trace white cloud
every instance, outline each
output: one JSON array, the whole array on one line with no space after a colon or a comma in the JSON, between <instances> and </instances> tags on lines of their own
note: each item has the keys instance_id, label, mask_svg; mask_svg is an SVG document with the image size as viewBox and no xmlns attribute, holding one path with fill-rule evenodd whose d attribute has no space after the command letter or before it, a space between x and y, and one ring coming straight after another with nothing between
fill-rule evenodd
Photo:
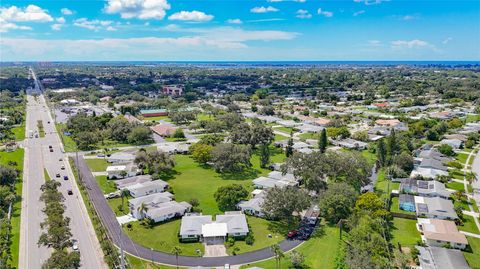
<instances>
[{"instance_id":1,"label":"white cloud","mask_svg":"<svg viewBox=\"0 0 480 269\"><path fill-rule=\"evenodd\" d=\"M170 10L170 4L165 0L108 0L107 4L105 7L104 11L109 14L114 14L119 13L123 19L129 19L134 18L143 19L157 19L159 20L164 18L166 14L166 10Z\"/></svg>"},{"instance_id":2,"label":"white cloud","mask_svg":"<svg viewBox=\"0 0 480 269\"><path fill-rule=\"evenodd\" d=\"M355 2L359 3L363 2L366 5L374 5L381 4L383 2L387 2L390 0L352 0Z\"/></svg>"},{"instance_id":3,"label":"white cloud","mask_svg":"<svg viewBox=\"0 0 480 269\"><path fill-rule=\"evenodd\" d=\"M65 15L72 15L74 12L71 10L67 8L62 8L61 11L62 14Z\"/></svg>"},{"instance_id":4,"label":"white cloud","mask_svg":"<svg viewBox=\"0 0 480 269\"><path fill-rule=\"evenodd\" d=\"M442 41L442 44L447 44L454 39L452 37L448 37Z\"/></svg>"},{"instance_id":5,"label":"white cloud","mask_svg":"<svg viewBox=\"0 0 480 269\"><path fill-rule=\"evenodd\" d=\"M49 15L47 11L35 5L29 5L25 8L19 8L15 6L12 6L8 8L0 8L0 18L8 22L48 22L53 21L53 18Z\"/></svg>"},{"instance_id":6,"label":"white cloud","mask_svg":"<svg viewBox=\"0 0 480 269\"><path fill-rule=\"evenodd\" d=\"M168 17L169 20L191 21L201 22L208 21L212 20L214 17L213 15L209 15L204 13L204 12L193 10L195 11L181 11L173 14Z\"/></svg>"},{"instance_id":7,"label":"white cloud","mask_svg":"<svg viewBox=\"0 0 480 269\"><path fill-rule=\"evenodd\" d=\"M324 11L320 8L317 10L317 14L320 15L327 17L331 17L333 16L333 12L328 11Z\"/></svg>"},{"instance_id":8,"label":"white cloud","mask_svg":"<svg viewBox=\"0 0 480 269\"><path fill-rule=\"evenodd\" d=\"M240 19L236 18L238 19L229 19L228 18L227 23L234 24L241 24L243 23Z\"/></svg>"},{"instance_id":9,"label":"white cloud","mask_svg":"<svg viewBox=\"0 0 480 269\"><path fill-rule=\"evenodd\" d=\"M400 50L407 49L431 49L436 50L435 46L425 41L417 39L412 39L414 40L396 40L391 42L391 47L394 49Z\"/></svg>"},{"instance_id":10,"label":"white cloud","mask_svg":"<svg viewBox=\"0 0 480 269\"><path fill-rule=\"evenodd\" d=\"M56 23L58 24L53 24L51 25L51 29L57 31L61 30L61 29L63 25L64 24L62 24Z\"/></svg>"},{"instance_id":11,"label":"white cloud","mask_svg":"<svg viewBox=\"0 0 480 269\"><path fill-rule=\"evenodd\" d=\"M310 19L312 16L309 12L308 10L300 9L296 11L296 17L302 19Z\"/></svg>"},{"instance_id":12,"label":"white cloud","mask_svg":"<svg viewBox=\"0 0 480 269\"><path fill-rule=\"evenodd\" d=\"M65 23L66 21L64 17L59 17L55 19L56 21L57 22L61 24Z\"/></svg>"},{"instance_id":13,"label":"white cloud","mask_svg":"<svg viewBox=\"0 0 480 269\"><path fill-rule=\"evenodd\" d=\"M110 31L111 31L116 28L110 28L112 23L114 23L112 21L100 20L89 20L86 18L81 18L74 21L74 25L78 27L85 28L91 30L98 31L104 29Z\"/></svg>"},{"instance_id":14,"label":"white cloud","mask_svg":"<svg viewBox=\"0 0 480 269\"><path fill-rule=\"evenodd\" d=\"M247 22L251 22L255 23L260 22L267 22L278 21L282 21L286 19L282 18L269 18L267 19L263 19L251 20L247 20Z\"/></svg>"},{"instance_id":15,"label":"white cloud","mask_svg":"<svg viewBox=\"0 0 480 269\"><path fill-rule=\"evenodd\" d=\"M4 20L0 18L0 33L8 32L10 30L32 30L32 28L28 26L21 26L13 23L7 22Z\"/></svg>"},{"instance_id":16,"label":"white cloud","mask_svg":"<svg viewBox=\"0 0 480 269\"><path fill-rule=\"evenodd\" d=\"M108 26L106 29L106 31L116 31L117 29L116 28L112 26Z\"/></svg>"},{"instance_id":17,"label":"white cloud","mask_svg":"<svg viewBox=\"0 0 480 269\"><path fill-rule=\"evenodd\" d=\"M261 13L276 12L280 10L276 8L271 6L266 7L262 6L260 7L255 7L250 10L250 12L255 13Z\"/></svg>"},{"instance_id":18,"label":"white cloud","mask_svg":"<svg viewBox=\"0 0 480 269\"><path fill-rule=\"evenodd\" d=\"M136 59L174 59L180 55L193 59L198 59L207 55L231 55L232 50L238 53L240 49L245 55L249 55L250 49L247 42L252 41L264 41L291 40L298 36L299 33L269 30L250 31L234 27L218 27L207 29L202 28L194 29L185 29L186 31L191 30L191 34L174 38L170 37L158 37L98 39L41 39L3 38L0 47L2 54L8 56L3 60L22 60L26 59L35 60L48 60L109 59L121 59L125 60Z\"/></svg>"},{"instance_id":19,"label":"white cloud","mask_svg":"<svg viewBox=\"0 0 480 269\"><path fill-rule=\"evenodd\" d=\"M357 16L365 13L365 10L361 10L356 12L355 13L354 11L353 16Z\"/></svg>"},{"instance_id":20,"label":"white cloud","mask_svg":"<svg viewBox=\"0 0 480 269\"><path fill-rule=\"evenodd\" d=\"M383 46L382 42L378 40L370 40L369 39L368 44L373 47L378 47Z\"/></svg>"},{"instance_id":21,"label":"white cloud","mask_svg":"<svg viewBox=\"0 0 480 269\"><path fill-rule=\"evenodd\" d=\"M304 3L307 1L305 0L267 0L267 2L275 3L276 2L284 2L291 1L295 2Z\"/></svg>"}]
</instances>

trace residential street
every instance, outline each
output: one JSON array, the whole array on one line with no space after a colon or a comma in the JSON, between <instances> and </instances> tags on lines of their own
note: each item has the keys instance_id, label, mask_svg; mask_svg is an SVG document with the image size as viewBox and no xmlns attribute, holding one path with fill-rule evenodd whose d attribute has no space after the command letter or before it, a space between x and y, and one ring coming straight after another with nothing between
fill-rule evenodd
<instances>
[{"instance_id":1,"label":"residential street","mask_svg":"<svg viewBox=\"0 0 480 269\"><path fill-rule=\"evenodd\" d=\"M103 260L103 255L97 238L73 175L66 155L62 152L60 139L56 131L54 123L42 94L35 98L30 94L34 92L38 93L39 85L29 94L27 108L27 138L25 144L25 174L24 178L21 224L20 255L19 268L33 269L41 268L42 264L49 256L51 250L44 247L38 247L37 243L41 233L40 224L44 219L43 209L44 203L39 201L41 193L40 186L45 182L44 169L46 169L51 179L56 180L62 183L58 190L64 195L65 215L70 218L70 226L72 234L72 238L77 240L81 257L81 268L107 268ZM28 136L29 130L37 130L38 121L42 121L46 137L41 137L40 132L38 138ZM73 195L68 195L67 190L72 190ZM53 153L48 149L52 145ZM68 180L64 180L64 176L68 176Z\"/></svg>"}]
</instances>

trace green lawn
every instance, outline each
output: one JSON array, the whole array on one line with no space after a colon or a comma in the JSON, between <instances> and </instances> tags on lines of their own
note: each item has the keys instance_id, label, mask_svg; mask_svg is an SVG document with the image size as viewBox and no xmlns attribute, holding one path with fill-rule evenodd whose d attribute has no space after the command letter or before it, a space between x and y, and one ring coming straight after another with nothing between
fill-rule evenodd
<instances>
[{"instance_id":1,"label":"green lawn","mask_svg":"<svg viewBox=\"0 0 480 269\"><path fill-rule=\"evenodd\" d=\"M304 254L306 268L317 269L315 268L330 269L334 268L334 260L337 254L339 243L339 229L334 226L322 226L321 231L307 241L296 249L296 250ZM273 258L268 260L252 264L243 265L241 268L247 268L255 266L266 269L275 269L275 261ZM291 264L288 257L288 252L281 261L281 268L288 268Z\"/></svg>"},{"instance_id":2,"label":"green lawn","mask_svg":"<svg viewBox=\"0 0 480 269\"><path fill-rule=\"evenodd\" d=\"M457 179L462 180L464 179L464 175L463 172L457 169L452 169L454 170L449 170L449 175L454 178Z\"/></svg>"},{"instance_id":3,"label":"green lawn","mask_svg":"<svg viewBox=\"0 0 480 269\"><path fill-rule=\"evenodd\" d=\"M371 152L370 151L366 149L366 150L361 151L363 157L365 157L368 161L369 163L373 165L376 162L377 158L376 154Z\"/></svg>"},{"instance_id":4,"label":"green lawn","mask_svg":"<svg viewBox=\"0 0 480 269\"><path fill-rule=\"evenodd\" d=\"M446 188L448 188L458 191L464 191L464 185L463 183L452 181L454 182L450 182L446 184Z\"/></svg>"},{"instance_id":5,"label":"green lawn","mask_svg":"<svg viewBox=\"0 0 480 269\"><path fill-rule=\"evenodd\" d=\"M470 114L466 116L466 122L468 123L473 122L480 121L480 115L470 115Z\"/></svg>"},{"instance_id":6,"label":"green lawn","mask_svg":"<svg viewBox=\"0 0 480 269\"><path fill-rule=\"evenodd\" d=\"M144 121L148 121L157 122L161 120L168 122L170 122L171 121L169 117L167 116L158 116L154 117L144 117L143 119Z\"/></svg>"},{"instance_id":7,"label":"green lawn","mask_svg":"<svg viewBox=\"0 0 480 269\"><path fill-rule=\"evenodd\" d=\"M119 208L122 204L122 198L118 197L118 198L107 199L107 201L109 205L115 214L117 216L121 216L125 215L129 213L128 200L132 197L125 197L124 200L123 210L122 212Z\"/></svg>"},{"instance_id":8,"label":"green lawn","mask_svg":"<svg viewBox=\"0 0 480 269\"><path fill-rule=\"evenodd\" d=\"M107 179L107 176L95 176L96 180L99 185L101 190L106 194L113 192L114 192L117 190L115 186L114 181L112 180Z\"/></svg>"},{"instance_id":9,"label":"green lawn","mask_svg":"<svg viewBox=\"0 0 480 269\"><path fill-rule=\"evenodd\" d=\"M392 244L396 247L398 242L403 246L412 247L416 245L417 241L421 240L420 234L416 228L417 221L415 220L399 218L393 218L393 226L391 230L392 234Z\"/></svg>"},{"instance_id":10,"label":"green lawn","mask_svg":"<svg viewBox=\"0 0 480 269\"><path fill-rule=\"evenodd\" d=\"M85 159L86 162L92 172L105 172L107 167L111 165L105 159L101 158L96 158L94 159Z\"/></svg>"},{"instance_id":11,"label":"green lawn","mask_svg":"<svg viewBox=\"0 0 480 269\"><path fill-rule=\"evenodd\" d=\"M15 137L16 142L17 141L20 141L25 139L25 124L24 124L17 126L11 129L12 132Z\"/></svg>"},{"instance_id":12,"label":"green lawn","mask_svg":"<svg viewBox=\"0 0 480 269\"><path fill-rule=\"evenodd\" d=\"M249 172L242 173L223 175L216 172L209 166L204 167L195 162L189 155L175 155L176 164L175 169L176 173L172 179L167 180L174 192L175 197L177 201L188 201L194 198L198 199L200 203L199 207L204 214L217 214L221 213L213 196L218 187L236 183L245 186L248 190L252 190L252 185L251 181L259 176L268 174L270 170L260 168L259 155L253 154L251 162L253 166ZM271 147L272 154L270 163L281 162L285 159L285 155L278 149Z\"/></svg>"},{"instance_id":13,"label":"green lawn","mask_svg":"<svg viewBox=\"0 0 480 269\"><path fill-rule=\"evenodd\" d=\"M287 134L289 134L293 131L295 130L292 128L281 126L282 127L277 127L273 128L273 130L277 130L283 132Z\"/></svg>"},{"instance_id":14,"label":"green lawn","mask_svg":"<svg viewBox=\"0 0 480 269\"><path fill-rule=\"evenodd\" d=\"M478 238L471 237L467 237L468 242L472 252L463 252L464 255L468 263L472 269L480 269L480 239Z\"/></svg>"},{"instance_id":15,"label":"green lawn","mask_svg":"<svg viewBox=\"0 0 480 269\"><path fill-rule=\"evenodd\" d=\"M12 233L12 244L11 246L12 260L11 264L15 267L18 267L19 250L20 227L21 211L21 199L19 199L13 204L12 219L11 217ZM20 148L13 152L0 152L0 164L7 165L11 160L17 164L13 166L23 172L23 166L24 150ZM18 180L15 185L15 190L18 197L21 197L22 191L22 181Z\"/></svg>"},{"instance_id":16,"label":"green lawn","mask_svg":"<svg viewBox=\"0 0 480 269\"><path fill-rule=\"evenodd\" d=\"M282 241L286 236L273 231L274 230L272 226L270 221L260 218L249 216L247 216L247 220L250 228L253 233L255 240L253 245L249 245L245 243L245 241L240 240L236 241L234 247L228 247L228 253L232 253L233 248L238 247L239 249L238 253L243 253L261 249L267 247ZM270 233L271 237L267 237Z\"/></svg>"},{"instance_id":17,"label":"green lawn","mask_svg":"<svg viewBox=\"0 0 480 269\"><path fill-rule=\"evenodd\" d=\"M468 157L468 154L462 153L460 153L456 155L455 158L458 162L459 161L462 165L465 164Z\"/></svg>"},{"instance_id":18,"label":"green lawn","mask_svg":"<svg viewBox=\"0 0 480 269\"><path fill-rule=\"evenodd\" d=\"M472 216L464 215L464 221L463 225L459 226L458 227L459 230L472 233L478 234L479 232L479 231Z\"/></svg>"},{"instance_id":19,"label":"green lawn","mask_svg":"<svg viewBox=\"0 0 480 269\"><path fill-rule=\"evenodd\" d=\"M188 243L180 243L178 237L179 229L180 231L181 219L174 220L164 223L160 223L151 228L147 228L141 225L140 222L131 222L133 228L130 230L124 225L123 229L128 236L134 241L143 246L157 250L170 253L174 246L179 246L182 250L182 256L196 256L198 255L196 250L199 249L203 255L204 251L204 246L200 242Z\"/></svg>"},{"instance_id":20,"label":"green lawn","mask_svg":"<svg viewBox=\"0 0 480 269\"><path fill-rule=\"evenodd\" d=\"M317 139L319 138L319 134L315 133L306 132L308 133L303 133L299 135L299 136L301 140L313 139Z\"/></svg>"},{"instance_id":21,"label":"green lawn","mask_svg":"<svg viewBox=\"0 0 480 269\"><path fill-rule=\"evenodd\" d=\"M278 141L284 140L289 138L290 137L282 136L284 135L274 134L274 140L275 142Z\"/></svg>"},{"instance_id":22,"label":"green lawn","mask_svg":"<svg viewBox=\"0 0 480 269\"><path fill-rule=\"evenodd\" d=\"M385 199L388 198L392 190L398 190L401 183L397 182L392 182L386 178L385 174L385 170L383 168L378 171L377 180L377 181L374 187L376 193Z\"/></svg>"},{"instance_id":23,"label":"green lawn","mask_svg":"<svg viewBox=\"0 0 480 269\"><path fill-rule=\"evenodd\" d=\"M128 268L135 269L172 269L177 267L172 267L164 265L154 264L153 264L149 261L143 260L134 256L126 254L125 256L128 266L129 264ZM184 267L179 267L182 268Z\"/></svg>"},{"instance_id":24,"label":"green lawn","mask_svg":"<svg viewBox=\"0 0 480 269\"><path fill-rule=\"evenodd\" d=\"M71 136L65 136L62 130L66 127L65 126L64 124L56 123L55 126L59 134L61 139L64 146L64 150L67 152L73 152L77 150L77 148L76 144L73 140Z\"/></svg>"}]
</instances>

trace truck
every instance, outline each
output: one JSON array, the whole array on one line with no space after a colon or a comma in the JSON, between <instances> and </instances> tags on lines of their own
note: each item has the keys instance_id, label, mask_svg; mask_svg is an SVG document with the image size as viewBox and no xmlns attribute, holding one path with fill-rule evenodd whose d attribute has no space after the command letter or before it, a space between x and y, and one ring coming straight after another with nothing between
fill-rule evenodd
<instances>
[{"instance_id":1,"label":"truck","mask_svg":"<svg viewBox=\"0 0 480 269\"><path fill-rule=\"evenodd\" d=\"M29 130L28 134L29 132L29 138L33 138L34 131L33 130Z\"/></svg>"}]
</instances>

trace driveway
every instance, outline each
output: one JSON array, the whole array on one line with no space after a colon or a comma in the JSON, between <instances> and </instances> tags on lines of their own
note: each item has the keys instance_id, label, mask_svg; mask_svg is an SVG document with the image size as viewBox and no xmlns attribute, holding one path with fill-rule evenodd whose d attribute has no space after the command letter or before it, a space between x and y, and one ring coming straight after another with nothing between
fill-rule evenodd
<instances>
[{"instance_id":1,"label":"driveway","mask_svg":"<svg viewBox=\"0 0 480 269\"><path fill-rule=\"evenodd\" d=\"M78 168L90 199L93 203L96 210L108 232L110 238L117 247L122 247L126 252L146 260L152 260L157 263L172 265L176 265L176 256L167 253L155 251L137 244L130 239L127 235L125 235L114 214L107 202L95 179L89 169L83 157L79 156L78 160L73 158ZM178 259L179 266L189 267L196 266L214 267L229 264L233 265L251 263L273 257L273 254L269 247L259 250L234 256L210 257L194 257L180 256ZM283 240L279 245L283 252L291 250L300 245L304 241L294 240Z\"/></svg>"}]
</instances>

